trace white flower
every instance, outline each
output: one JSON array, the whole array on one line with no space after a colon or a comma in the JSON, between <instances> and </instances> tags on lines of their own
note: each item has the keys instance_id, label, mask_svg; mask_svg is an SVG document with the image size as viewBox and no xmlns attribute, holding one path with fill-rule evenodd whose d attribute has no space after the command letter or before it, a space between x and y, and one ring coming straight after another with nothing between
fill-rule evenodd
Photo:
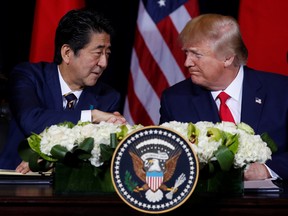
<instances>
[{"instance_id":1,"label":"white flower","mask_svg":"<svg viewBox=\"0 0 288 216\"><path fill-rule=\"evenodd\" d=\"M209 136L207 136L207 133L208 129L214 126L213 123L204 121L200 121L195 124L195 126L199 129L200 133L198 136L198 143L196 144L192 144L193 149L194 149L197 154L199 161L199 163L206 163L212 160L214 160L215 154L214 156L214 152L218 149L222 142L222 138L218 141L211 141Z\"/></svg>"},{"instance_id":2,"label":"white flower","mask_svg":"<svg viewBox=\"0 0 288 216\"><path fill-rule=\"evenodd\" d=\"M250 126L243 123L235 124L228 122L214 123L206 121L200 121L194 124L185 122L172 121L161 124L160 126L173 130L186 139L191 145L198 158L200 165L202 166L212 161L217 160L216 153L222 145L230 149L234 156L233 167L240 168L253 162L265 163L266 160L271 159L271 151L266 142L263 141L259 135L255 135L254 131ZM51 150L55 145L59 145L72 152L76 148L87 138L93 138L94 144L90 153L91 157L86 159L95 167L99 167L103 164L102 160L100 144L110 146L111 142L110 138L111 134L118 134L122 140L128 134L143 127L142 125L133 125L126 124L125 126L104 122L98 124L88 123L83 123L79 122L77 125L65 124L53 125L46 129L38 135L33 134L29 140L36 151L40 151L43 156L53 157L51 154ZM226 164L225 157L224 164Z\"/></svg>"},{"instance_id":3,"label":"white flower","mask_svg":"<svg viewBox=\"0 0 288 216\"><path fill-rule=\"evenodd\" d=\"M172 121L164 123L161 125L160 126L166 127L166 128L174 130L184 137L187 138L188 128L188 123L179 122L175 121Z\"/></svg>"},{"instance_id":4,"label":"white flower","mask_svg":"<svg viewBox=\"0 0 288 216\"><path fill-rule=\"evenodd\" d=\"M116 125L112 123L101 122L98 124L92 124L94 128L94 130L93 134L90 134L90 137L94 138L94 147L91 153L92 155L90 159L91 164L97 167L101 166L102 164L100 161L101 152L100 151L100 144L110 145L110 134L120 132L121 130L119 127L119 125Z\"/></svg>"},{"instance_id":5,"label":"white flower","mask_svg":"<svg viewBox=\"0 0 288 216\"><path fill-rule=\"evenodd\" d=\"M243 130L239 130L239 134L240 134L239 138L240 144L239 142L239 147L237 152L235 155L234 167L243 167L243 166L252 162L256 162L265 163L266 160L271 159L271 155L272 153L270 148L268 147L266 142L262 141L261 137L259 135L255 135L249 134Z\"/></svg>"},{"instance_id":6,"label":"white flower","mask_svg":"<svg viewBox=\"0 0 288 216\"><path fill-rule=\"evenodd\" d=\"M240 168L253 162L257 162L264 163L271 158L272 153L266 142L261 139L260 135L254 135L254 130L248 125L244 123L240 123L236 125L230 122L226 122L214 123L206 121L200 121L194 124L196 128L196 139L195 143L191 144L193 149L197 155L200 165L204 165L212 161L216 160L215 154L221 145L232 137L234 139L238 139L239 144L237 148L234 156L234 160L233 164L234 168ZM172 129L178 132L185 138L188 140L190 140L188 129L189 123L178 122L176 121L172 121L161 124L161 126ZM211 128L217 128L225 134L215 134L214 133L215 137L211 139ZM229 133L230 138L227 137Z\"/></svg>"},{"instance_id":7,"label":"white flower","mask_svg":"<svg viewBox=\"0 0 288 216\"><path fill-rule=\"evenodd\" d=\"M110 146L110 135L112 134L121 132L121 125L109 123L103 121L98 124L88 123L84 123L80 122L76 125L71 128L68 127L68 124L53 125L46 129L41 133L39 135L41 139L40 144L40 152L48 156L51 156L51 149L56 145L60 145L64 147L70 152L87 138L93 138L94 142L94 146L91 152L91 156L89 159L90 163L96 167L102 166L101 157L101 153L100 144ZM126 123L126 127L129 133L139 128L144 127L141 125L136 125L132 126Z\"/></svg>"},{"instance_id":8,"label":"white flower","mask_svg":"<svg viewBox=\"0 0 288 216\"><path fill-rule=\"evenodd\" d=\"M44 130L40 135L42 138L40 144L40 150L45 154L50 156L51 154L50 152L52 147L58 144L62 146L67 148L67 150L71 150L74 146L76 140L78 139L77 134L73 133L71 129L66 126L62 126L52 125L52 126Z\"/></svg>"}]
</instances>

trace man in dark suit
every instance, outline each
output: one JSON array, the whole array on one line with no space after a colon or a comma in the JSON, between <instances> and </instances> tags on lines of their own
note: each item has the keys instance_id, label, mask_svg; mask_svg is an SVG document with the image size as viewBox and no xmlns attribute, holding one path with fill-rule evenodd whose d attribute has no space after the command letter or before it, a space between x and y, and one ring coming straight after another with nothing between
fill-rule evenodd
<instances>
[{"instance_id":1,"label":"man in dark suit","mask_svg":"<svg viewBox=\"0 0 288 216\"><path fill-rule=\"evenodd\" d=\"M221 121L218 110L220 105L218 95L223 91L231 96L226 103L230 109L235 122L244 122L250 125L254 129L256 134L268 133L278 146L278 151L272 155L272 160L267 161L266 165L258 163L254 163L245 171L244 176L246 180L259 179L264 179L276 176L279 176L284 179L288 179L288 85L288 77L279 74L257 71L245 66L248 56L248 52L242 39L238 25L235 19L231 17L214 14L206 14L197 17L187 23L179 37L184 51L186 55L185 66L187 67L191 77L174 85L164 91L161 98L160 119L160 124L174 120L182 122L187 122L210 121L215 123Z\"/></svg>"},{"instance_id":2,"label":"man in dark suit","mask_svg":"<svg viewBox=\"0 0 288 216\"><path fill-rule=\"evenodd\" d=\"M10 83L9 98L10 105L13 116L10 126L8 141L0 158L0 169L15 169L19 172L25 173L29 171L28 163L22 162L17 152L19 143L33 133L41 133L46 127L66 121L70 121L76 124L79 120L97 123L104 121L120 124L126 123L126 121L118 111L120 108L120 94L112 88L98 80L107 66L111 48L110 38L113 30L108 20L92 11L84 9L69 11L60 21L56 31L54 63L41 62L37 63L22 63L16 66L11 73L9 79ZM65 108L68 103L64 96L70 93L74 93L73 109L67 110Z\"/></svg>"}]
</instances>

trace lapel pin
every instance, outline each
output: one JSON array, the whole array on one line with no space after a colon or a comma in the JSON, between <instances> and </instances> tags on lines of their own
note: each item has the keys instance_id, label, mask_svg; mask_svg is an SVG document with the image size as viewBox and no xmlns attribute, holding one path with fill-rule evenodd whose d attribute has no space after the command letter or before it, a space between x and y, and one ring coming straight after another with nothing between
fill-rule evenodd
<instances>
[{"instance_id":1,"label":"lapel pin","mask_svg":"<svg viewBox=\"0 0 288 216\"><path fill-rule=\"evenodd\" d=\"M262 100L260 98L256 97L255 100L256 103L261 104L262 104Z\"/></svg>"}]
</instances>

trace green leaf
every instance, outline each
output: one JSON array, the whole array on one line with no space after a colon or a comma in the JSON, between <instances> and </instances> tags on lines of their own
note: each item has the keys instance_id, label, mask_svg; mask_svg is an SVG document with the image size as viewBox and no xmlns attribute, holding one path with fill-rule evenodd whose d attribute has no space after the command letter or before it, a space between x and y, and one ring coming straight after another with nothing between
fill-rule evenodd
<instances>
[{"instance_id":1,"label":"green leaf","mask_svg":"<svg viewBox=\"0 0 288 216\"><path fill-rule=\"evenodd\" d=\"M29 167L31 171L36 172L43 171L47 171L51 169L53 164L53 163L42 159L35 151L34 154L31 154L29 160Z\"/></svg>"},{"instance_id":2,"label":"green leaf","mask_svg":"<svg viewBox=\"0 0 288 216\"><path fill-rule=\"evenodd\" d=\"M84 161L89 159L90 158L92 154L77 148L78 149L75 149L73 153L72 153L74 157L80 159L80 160L84 160ZM65 158L67 155L66 153L66 155Z\"/></svg>"},{"instance_id":3,"label":"green leaf","mask_svg":"<svg viewBox=\"0 0 288 216\"><path fill-rule=\"evenodd\" d=\"M56 145L52 147L50 152L53 157L59 159L59 160L63 160L68 151L67 148L62 146L58 144L59 145Z\"/></svg>"},{"instance_id":4,"label":"green leaf","mask_svg":"<svg viewBox=\"0 0 288 216\"><path fill-rule=\"evenodd\" d=\"M101 162L104 162L110 160L113 154L114 150L114 149L109 146L110 145L100 144L101 156Z\"/></svg>"},{"instance_id":5,"label":"green leaf","mask_svg":"<svg viewBox=\"0 0 288 216\"><path fill-rule=\"evenodd\" d=\"M84 140L83 142L79 144L78 148L88 153L91 153L92 149L93 151L94 145L94 138L90 137L89 137L85 139Z\"/></svg>"},{"instance_id":6,"label":"green leaf","mask_svg":"<svg viewBox=\"0 0 288 216\"><path fill-rule=\"evenodd\" d=\"M27 138L29 145L30 146L32 150L36 151L38 153L42 152L40 150L40 148L41 136L37 134L33 133L32 134L31 136Z\"/></svg>"},{"instance_id":7,"label":"green leaf","mask_svg":"<svg viewBox=\"0 0 288 216\"><path fill-rule=\"evenodd\" d=\"M81 122L83 121L78 121L77 125L80 126L84 126L90 124L92 123L89 121Z\"/></svg>"},{"instance_id":8,"label":"green leaf","mask_svg":"<svg viewBox=\"0 0 288 216\"><path fill-rule=\"evenodd\" d=\"M215 172L215 168L213 163L209 162L208 165L209 174L213 174Z\"/></svg>"},{"instance_id":9,"label":"green leaf","mask_svg":"<svg viewBox=\"0 0 288 216\"><path fill-rule=\"evenodd\" d=\"M234 155L232 151L231 151L225 146L220 146L216 152L215 155L219 164L221 168L221 170L225 171L229 171L233 164L234 159Z\"/></svg>"},{"instance_id":10,"label":"green leaf","mask_svg":"<svg viewBox=\"0 0 288 216\"><path fill-rule=\"evenodd\" d=\"M133 191L138 185L139 184L135 181L133 181L132 176L128 170L126 170L124 178L124 183L129 191L132 192L133 192Z\"/></svg>"},{"instance_id":11,"label":"green leaf","mask_svg":"<svg viewBox=\"0 0 288 216\"><path fill-rule=\"evenodd\" d=\"M44 159L48 161L54 162L58 160L45 154L41 152L40 147L41 140L41 136L37 134L33 133L32 134L31 136L27 138L27 140L31 149L36 152Z\"/></svg>"},{"instance_id":12,"label":"green leaf","mask_svg":"<svg viewBox=\"0 0 288 216\"><path fill-rule=\"evenodd\" d=\"M67 121L65 121L56 125L61 126L65 126L69 128L72 128L76 125L74 123Z\"/></svg>"},{"instance_id":13,"label":"green leaf","mask_svg":"<svg viewBox=\"0 0 288 216\"><path fill-rule=\"evenodd\" d=\"M110 136L110 147L112 148L116 148L117 144L118 144L117 137L116 133L111 133Z\"/></svg>"},{"instance_id":14,"label":"green leaf","mask_svg":"<svg viewBox=\"0 0 288 216\"><path fill-rule=\"evenodd\" d=\"M85 139L79 145L75 146L71 153L72 155L65 154L67 155L65 155L67 163L69 163L69 159L70 161L72 157L74 161L78 159L86 161L87 160L91 157L91 151L93 150L94 146L94 138L90 137L89 137Z\"/></svg>"},{"instance_id":15,"label":"green leaf","mask_svg":"<svg viewBox=\"0 0 288 216\"><path fill-rule=\"evenodd\" d=\"M266 142L268 147L271 149L272 153L274 153L278 150L278 146L277 145L274 141L269 135L266 131L265 133L261 134L261 139L265 142Z\"/></svg>"},{"instance_id":16,"label":"green leaf","mask_svg":"<svg viewBox=\"0 0 288 216\"><path fill-rule=\"evenodd\" d=\"M234 153L235 155L238 150L239 142L239 134L233 134L226 132L225 133L225 137L223 145L224 145L230 149L233 153L233 155Z\"/></svg>"},{"instance_id":17,"label":"green leaf","mask_svg":"<svg viewBox=\"0 0 288 216\"><path fill-rule=\"evenodd\" d=\"M102 172L102 169L98 167L93 166L93 175L95 176L100 175L98 174Z\"/></svg>"}]
</instances>

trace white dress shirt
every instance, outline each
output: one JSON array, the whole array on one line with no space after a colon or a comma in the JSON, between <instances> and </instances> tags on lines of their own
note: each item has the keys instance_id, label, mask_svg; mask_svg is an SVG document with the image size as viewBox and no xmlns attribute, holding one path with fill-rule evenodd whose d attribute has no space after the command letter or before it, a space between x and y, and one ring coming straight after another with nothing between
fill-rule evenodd
<instances>
[{"instance_id":1,"label":"white dress shirt","mask_svg":"<svg viewBox=\"0 0 288 216\"><path fill-rule=\"evenodd\" d=\"M59 82L60 80L61 91L63 99L63 108L65 108L67 103L67 101L64 96L66 94L71 92L72 93L77 97L77 99L75 103L75 105L77 104L81 94L83 90L72 91L64 80L61 74L58 65ZM81 113L81 119L80 119L82 122L89 121L91 122L92 121L91 110L82 110Z\"/></svg>"}]
</instances>

